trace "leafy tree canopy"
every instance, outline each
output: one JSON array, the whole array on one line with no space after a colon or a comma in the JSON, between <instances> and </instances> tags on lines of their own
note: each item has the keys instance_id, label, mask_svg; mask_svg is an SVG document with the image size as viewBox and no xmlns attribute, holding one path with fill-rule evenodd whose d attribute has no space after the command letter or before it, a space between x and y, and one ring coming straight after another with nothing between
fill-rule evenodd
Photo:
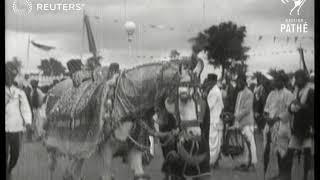
<instances>
[{"instance_id":1,"label":"leafy tree canopy","mask_svg":"<svg viewBox=\"0 0 320 180\"><path fill-rule=\"evenodd\" d=\"M245 54L250 48L243 45L244 39L246 36L246 26L239 26L232 22L223 22L218 25L214 25L207 29L202 32L199 32L197 36L189 40L192 44L192 49L194 54L197 54L203 50L206 54L210 64L214 65L216 67L222 67L222 80L224 77L225 70L229 70L230 67L234 61L245 61L249 56Z\"/></svg>"},{"instance_id":2,"label":"leafy tree canopy","mask_svg":"<svg viewBox=\"0 0 320 180\"><path fill-rule=\"evenodd\" d=\"M50 58L48 59L43 59L42 58L41 63L38 67L38 69L42 70L44 75L49 76L57 76L65 73L66 68L63 66L61 62L54 58Z\"/></svg>"},{"instance_id":3,"label":"leafy tree canopy","mask_svg":"<svg viewBox=\"0 0 320 180\"><path fill-rule=\"evenodd\" d=\"M17 71L17 72L21 72L22 66L23 68L22 61L17 58L18 57L13 57L12 60L11 60L5 63L8 64L13 65L10 67L15 67Z\"/></svg>"},{"instance_id":4,"label":"leafy tree canopy","mask_svg":"<svg viewBox=\"0 0 320 180\"><path fill-rule=\"evenodd\" d=\"M170 59L175 59L179 58L180 54L176 49L174 49L170 51Z\"/></svg>"}]
</instances>

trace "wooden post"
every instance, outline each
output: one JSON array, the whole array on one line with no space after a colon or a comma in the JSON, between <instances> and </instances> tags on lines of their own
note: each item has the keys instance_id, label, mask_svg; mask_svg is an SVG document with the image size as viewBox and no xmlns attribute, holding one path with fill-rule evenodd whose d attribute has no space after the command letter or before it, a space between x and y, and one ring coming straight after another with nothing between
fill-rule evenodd
<instances>
[{"instance_id":1,"label":"wooden post","mask_svg":"<svg viewBox=\"0 0 320 180\"><path fill-rule=\"evenodd\" d=\"M30 44L30 34L28 37L27 51L27 65L26 69L29 70L29 60L30 56L29 58Z\"/></svg>"}]
</instances>

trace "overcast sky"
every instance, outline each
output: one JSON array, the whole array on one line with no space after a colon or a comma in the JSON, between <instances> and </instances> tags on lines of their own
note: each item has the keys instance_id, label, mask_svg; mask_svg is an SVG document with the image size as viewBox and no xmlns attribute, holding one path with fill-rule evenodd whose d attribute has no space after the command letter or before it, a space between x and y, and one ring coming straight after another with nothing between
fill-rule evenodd
<instances>
[{"instance_id":1,"label":"overcast sky","mask_svg":"<svg viewBox=\"0 0 320 180\"><path fill-rule=\"evenodd\" d=\"M292 39L295 35L308 37L301 41L302 46L307 50L305 56L308 67L314 69L314 58L311 52L314 48L313 44L314 30L314 0L306 0L299 17L308 22L308 33L302 34L296 34L280 33L280 24L285 22L285 18L290 18L289 12L294 2L285 5L278 0L204 0L205 8L203 8L203 0L127 0L127 8L125 8L125 0L31 0L33 5L40 2L51 3L85 3L85 9L90 18L97 46L104 58L103 63L107 64L114 61L118 62L123 66L128 67L150 61L155 61L168 55L171 49L176 49L184 55L190 55L190 45L187 40L195 35L198 31L223 21L231 20L247 27L247 37L244 43L251 48L250 53L260 56L251 56L248 60L249 70L266 70L272 67L282 68L289 72L299 68L299 55L296 50L299 43L295 44ZM82 11L72 12L38 13L34 10L29 14L24 16L14 15L12 8L13 0L6 0L6 61L15 56L21 57L26 67L28 35L36 42L57 47L57 49L49 53L30 47L28 67L35 70L41 59L49 56L56 57L64 63L69 59L75 57L88 57L88 49L87 40L83 33ZM141 33L134 34L141 37L136 36L132 45L132 56L129 58L127 37L124 27L126 13L127 19L133 21L141 27ZM274 35L283 37L281 42L273 43ZM292 51L292 53L271 54L275 51ZM161 29L150 28L150 24L165 27ZM285 40L287 36L291 37L288 45ZM262 40L258 41L259 35L263 36ZM146 56L146 58L137 58L137 56ZM100 16L100 20L93 17Z\"/></svg>"}]
</instances>

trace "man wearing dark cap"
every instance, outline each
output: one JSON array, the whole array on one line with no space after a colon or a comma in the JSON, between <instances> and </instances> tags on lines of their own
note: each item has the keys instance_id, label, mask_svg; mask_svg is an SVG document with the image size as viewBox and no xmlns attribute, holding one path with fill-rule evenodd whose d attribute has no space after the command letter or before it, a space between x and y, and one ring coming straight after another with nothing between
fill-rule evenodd
<instances>
[{"instance_id":1,"label":"man wearing dark cap","mask_svg":"<svg viewBox=\"0 0 320 180\"><path fill-rule=\"evenodd\" d=\"M42 124L40 123L44 122L40 119L42 118L40 111L41 107L44 102L45 95L41 90L38 85L39 83L39 81L35 80L31 80L30 85L31 83L32 88L31 95L31 104L33 115L33 128L35 137L33 138L39 139L40 137L43 133L40 129L39 127L42 127Z\"/></svg>"},{"instance_id":2,"label":"man wearing dark cap","mask_svg":"<svg viewBox=\"0 0 320 180\"><path fill-rule=\"evenodd\" d=\"M206 82L206 90L204 91L208 92L207 99L207 103L209 108L210 116L209 137L210 162L210 166L214 166L218 159L220 154L220 149L222 141L223 129L223 124L220 118L220 115L222 111L224 106L221 92L218 86L217 85L217 75L215 74L208 74Z\"/></svg>"},{"instance_id":3,"label":"man wearing dark cap","mask_svg":"<svg viewBox=\"0 0 320 180\"><path fill-rule=\"evenodd\" d=\"M270 93L267 98L264 110L264 116L266 120L266 124L263 132L264 152L264 161L268 161L270 157L270 151L275 150L278 161L279 173L279 177L276 177L281 179L285 170L285 155L287 151L290 137L290 123L292 119L292 115L289 115L288 108L294 97L293 95L285 86L288 80L288 78L284 72L285 71L281 71L276 75L274 77L274 83L273 81L274 89Z\"/></svg>"},{"instance_id":4,"label":"man wearing dark cap","mask_svg":"<svg viewBox=\"0 0 320 180\"><path fill-rule=\"evenodd\" d=\"M241 129L243 135L247 138L250 143L250 149L251 159L250 159L250 155L246 153L245 156L243 163L248 162L248 160L251 160L250 165L251 166L248 166L244 164L242 164L238 167L235 169L247 171L250 167L255 167L257 160L256 149L256 145L254 137L254 126L253 101L254 97L253 93L249 89L247 85L246 76L244 75L239 75L237 79L237 86L239 90L237 97L234 116L235 118L235 124L234 126Z\"/></svg>"},{"instance_id":5,"label":"man wearing dark cap","mask_svg":"<svg viewBox=\"0 0 320 180\"><path fill-rule=\"evenodd\" d=\"M290 139L289 148L286 157L286 162L285 166L287 171L285 173L287 179L291 179L291 171L293 163L293 159L294 151L297 150L303 153L304 161L303 159L304 165L303 163L304 174L303 179L306 180L308 179L308 174L311 167L311 162L312 154L311 150L313 142L314 116L314 85L309 82L309 77L307 73L302 70L298 70L295 74L295 85L296 85L294 93L295 99L289 107L289 111L295 116L292 123L292 135Z\"/></svg>"}]
</instances>

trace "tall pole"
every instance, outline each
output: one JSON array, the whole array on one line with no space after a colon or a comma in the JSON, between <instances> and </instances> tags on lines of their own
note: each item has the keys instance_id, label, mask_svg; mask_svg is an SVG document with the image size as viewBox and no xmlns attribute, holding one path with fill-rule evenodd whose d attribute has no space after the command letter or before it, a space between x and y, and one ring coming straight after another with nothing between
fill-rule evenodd
<instances>
[{"instance_id":1,"label":"tall pole","mask_svg":"<svg viewBox=\"0 0 320 180\"><path fill-rule=\"evenodd\" d=\"M203 28L205 28L205 0L203 0Z\"/></svg>"},{"instance_id":2,"label":"tall pole","mask_svg":"<svg viewBox=\"0 0 320 180\"><path fill-rule=\"evenodd\" d=\"M82 32L81 43L81 47L82 51L80 56L81 62L83 58L84 44L84 37L85 29L84 18L85 12L83 8L83 13L81 21L82 23Z\"/></svg>"},{"instance_id":3,"label":"tall pole","mask_svg":"<svg viewBox=\"0 0 320 180\"><path fill-rule=\"evenodd\" d=\"M141 56L142 48L142 30L141 25L139 22L138 28L138 32L139 36L138 34L139 38L138 42L139 52L139 56Z\"/></svg>"},{"instance_id":4,"label":"tall pole","mask_svg":"<svg viewBox=\"0 0 320 180\"><path fill-rule=\"evenodd\" d=\"M125 8L124 6L125 10L124 8L125 14L125 21L129 20L128 19L127 14L127 0L124 0L124 2Z\"/></svg>"},{"instance_id":5,"label":"tall pole","mask_svg":"<svg viewBox=\"0 0 320 180\"><path fill-rule=\"evenodd\" d=\"M128 50L129 56L131 59L132 55L131 56L132 51L131 42L129 42L128 45Z\"/></svg>"},{"instance_id":6,"label":"tall pole","mask_svg":"<svg viewBox=\"0 0 320 180\"><path fill-rule=\"evenodd\" d=\"M29 64L30 56L29 58L30 51L29 53L30 49L30 34L28 37L27 51L27 65L26 69L29 70Z\"/></svg>"}]
</instances>

